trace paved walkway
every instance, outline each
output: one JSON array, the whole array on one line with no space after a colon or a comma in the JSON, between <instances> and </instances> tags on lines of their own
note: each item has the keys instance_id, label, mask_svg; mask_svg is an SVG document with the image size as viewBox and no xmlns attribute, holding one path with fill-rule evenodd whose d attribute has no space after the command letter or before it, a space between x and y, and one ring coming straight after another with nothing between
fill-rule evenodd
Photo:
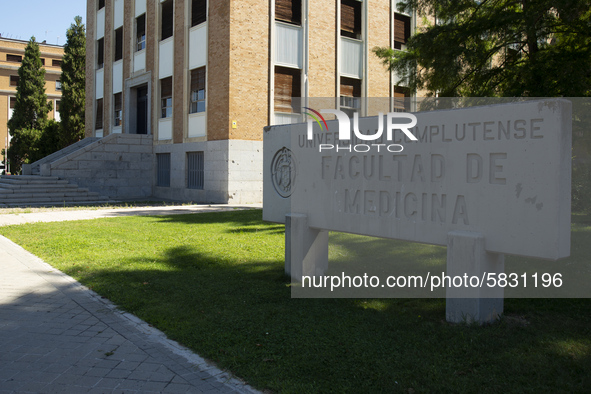
<instances>
[{"instance_id":1,"label":"paved walkway","mask_svg":"<svg viewBox=\"0 0 591 394\"><path fill-rule=\"evenodd\" d=\"M0 214L0 226L7 225L20 224L36 222L47 222L77 220L83 220L108 217L133 216L168 215L189 214L203 212L212 212L229 211L238 209L261 208L263 204L249 204L245 205L229 204L221 205L203 205L142 207L138 208L89 209L73 210L57 209L30 213L8 214Z\"/></svg>"},{"instance_id":2,"label":"paved walkway","mask_svg":"<svg viewBox=\"0 0 591 394\"><path fill-rule=\"evenodd\" d=\"M148 393L153 392L176 393L250 393L255 391L237 379L209 364L199 356L167 338L160 332L134 316L117 310L114 305L7 239L0 236L0 393ZM197 212L210 209L183 207L88 211L57 211L58 220L69 220L94 217L115 216L137 214L165 214ZM19 217L22 222L48 221L55 211L15 215L1 215L0 224ZM226 205L223 209L235 209Z\"/></svg>"}]
</instances>

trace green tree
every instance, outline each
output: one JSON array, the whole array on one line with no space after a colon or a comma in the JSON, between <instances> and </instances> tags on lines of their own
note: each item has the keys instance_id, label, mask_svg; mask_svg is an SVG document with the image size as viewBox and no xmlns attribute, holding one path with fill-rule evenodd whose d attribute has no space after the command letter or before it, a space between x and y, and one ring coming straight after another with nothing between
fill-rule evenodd
<instances>
[{"instance_id":1,"label":"green tree","mask_svg":"<svg viewBox=\"0 0 591 394\"><path fill-rule=\"evenodd\" d=\"M60 135L60 143L63 148L84 138L85 122L85 72L86 42L85 27L80 16L75 16L75 22L67 31L67 41L65 45L62 66L61 82L62 86L62 97L59 110L61 122Z\"/></svg>"},{"instance_id":2,"label":"green tree","mask_svg":"<svg viewBox=\"0 0 591 394\"><path fill-rule=\"evenodd\" d=\"M22 63L18 71L19 80L17 86L15 107L11 118L8 122L8 126L12 139L8 152L12 173L20 172L22 164L30 162L38 149L37 143L47 123L47 113L52 110L52 103L48 102L45 90L45 71L40 56L40 47L33 36L27 45Z\"/></svg>"},{"instance_id":3,"label":"green tree","mask_svg":"<svg viewBox=\"0 0 591 394\"><path fill-rule=\"evenodd\" d=\"M591 95L591 0L405 0L399 3L399 10L408 13L416 11L421 17L425 26L407 41L407 51L398 51L385 47L373 48L374 53L383 60L388 69L397 73L407 80L409 87L414 90L427 90L430 97L436 93L441 97L487 97L492 96L515 97L552 97L556 96L579 97Z\"/></svg>"}]
</instances>

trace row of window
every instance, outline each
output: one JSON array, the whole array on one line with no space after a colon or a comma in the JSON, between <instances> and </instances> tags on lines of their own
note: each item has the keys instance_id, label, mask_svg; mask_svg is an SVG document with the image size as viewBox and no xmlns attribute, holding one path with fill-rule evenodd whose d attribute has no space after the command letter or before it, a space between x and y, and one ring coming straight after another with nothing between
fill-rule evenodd
<instances>
[{"instance_id":1,"label":"row of window","mask_svg":"<svg viewBox=\"0 0 591 394\"><path fill-rule=\"evenodd\" d=\"M22 55L6 54L6 61L8 62L21 63L23 58L23 56ZM61 67L62 61L58 59L51 59L52 63L51 65L54 67ZM41 58L41 62L45 67L45 58Z\"/></svg>"},{"instance_id":2,"label":"row of window","mask_svg":"<svg viewBox=\"0 0 591 394\"><path fill-rule=\"evenodd\" d=\"M174 0L168 0L161 3L161 10L160 14L161 18L160 40L164 40L173 36L174 26ZM191 28L206 21L207 9L207 0L192 0L191 16ZM138 52L146 49L146 14L144 13L136 18L135 25L136 36L135 51ZM115 61L123 59L123 28L121 27L115 30L114 49ZM100 38L97 42L97 68L101 69L104 65L104 38ZM99 0L98 9L104 8L104 1Z\"/></svg>"},{"instance_id":3,"label":"row of window","mask_svg":"<svg viewBox=\"0 0 591 394\"><path fill-rule=\"evenodd\" d=\"M118 93L113 95L114 109L114 127L122 126L122 93ZM96 108L95 129L98 130L103 129L103 113L104 115L103 99L97 99L96 102Z\"/></svg>"},{"instance_id":4,"label":"row of window","mask_svg":"<svg viewBox=\"0 0 591 394\"><path fill-rule=\"evenodd\" d=\"M206 108L206 67L205 66L190 71L189 108L189 114L205 112ZM161 111L160 118L167 118L172 117L173 99L173 77L168 77L160 80L160 89Z\"/></svg>"},{"instance_id":5,"label":"row of window","mask_svg":"<svg viewBox=\"0 0 591 394\"><path fill-rule=\"evenodd\" d=\"M204 152L200 151L198 152L186 152L186 187L189 189L195 189L204 190ZM170 187L171 171L171 153L163 153L161 154L156 154L157 168L157 186L162 187Z\"/></svg>"},{"instance_id":6,"label":"row of window","mask_svg":"<svg viewBox=\"0 0 591 394\"><path fill-rule=\"evenodd\" d=\"M10 77L9 86L13 87L17 87L19 80L19 76L17 75L10 75ZM61 91L62 87L61 82L62 81L59 80L55 81L55 90L57 91Z\"/></svg>"},{"instance_id":7,"label":"row of window","mask_svg":"<svg viewBox=\"0 0 591 394\"><path fill-rule=\"evenodd\" d=\"M362 3L357 0L341 0L341 13L340 17L341 27L341 36L357 39L361 39L362 29ZM275 19L284 22L296 25L301 25L302 17L302 0L275 0ZM406 44L406 40L410 37L411 25L411 21L410 17L399 13L395 13L394 37L395 49L400 49Z\"/></svg>"},{"instance_id":8,"label":"row of window","mask_svg":"<svg viewBox=\"0 0 591 394\"><path fill-rule=\"evenodd\" d=\"M189 114L206 112L206 67L201 67L190 71L190 99ZM172 117L173 109L173 80L171 76L160 80L160 95L161 109L160 118L167 118ZM114 127L122 125L122 93L113 94L114 110ZM96 103L96 112L95 129L99 130L103 128L103 99L98 99Z\"/></svg>"},{"instance_id":9,"label":"row of window","mask_svg":"<svg viewBox=\"0 0 591 394\"><path fill-rule=\"evenodd\" d=\"M294 102L293 98L301 97L301 70L298 69L276 66L274 80L274 111L282 113L301 113L300 103ZM362 80L345 77L340 77L340 108L351 116L353 112L361 110ZM395 87L394 91L395 105L395 109L401 111L408 110L408 100L404 100L410 97L410 89L402 87Z\"/></svg>"},{"instance_id":10,"label":"row of window","mask_svg":"<svg viewBox=\"0 0 591 394\"><path fill-rule=\"evenodd\" d=\"M9 99L9 107L10 109L14 109L16 104L16 97L12 96ZM55 105L54 109L56 113L59 112L61 100L55 100Z\"/></svg>"}]
</instances>

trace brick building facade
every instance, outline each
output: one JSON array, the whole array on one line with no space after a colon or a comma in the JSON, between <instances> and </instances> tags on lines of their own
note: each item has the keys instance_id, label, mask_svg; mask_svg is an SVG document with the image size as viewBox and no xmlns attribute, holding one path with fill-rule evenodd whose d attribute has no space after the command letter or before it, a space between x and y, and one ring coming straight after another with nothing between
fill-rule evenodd
<instances>
[{"instance_id":1,"label":"brick building facade","mask_svg":"<svg viewBox=\"0 0 591 394\"><path fill-rule=\"evenodd\" d=\"M7 123L11 117L16 98L16 89L18 82L18 74L28 41L5 38L0 37L0 149L4 149L8 146L10 139ZM45 88L48 99L53 102L53 109L48 115L48 119L55 119L59 120L59 104L61 97L61 86L59 82L61 74L61 61L65 49L61 46L40 43L41 58L46 72L45 77ZM4 160L6 158L1 156L0 160Z\"/></svg>"},{"instance_id":2,"label":"brick building facade","mask_svg":"<svg viewBox=\"0 0 591 394\"><path fill-rule=\"evenodd\" d=\"M204 202L260 202L262 198L262 148L263 128L268 125L304 121L300 106L291 101L294 97L319 97L337 97L341 106L370 116L372 111L356 97L392 97L410 94L397 85L396 79L370 51L374 46L391 46L401 49L414 26L413 17L396 13L395 1L385 0L116 0L87 0L87 68L86 137L103 137L115 133L151 135L153 142L153 197Z\"/></svg>"}]
</instances>

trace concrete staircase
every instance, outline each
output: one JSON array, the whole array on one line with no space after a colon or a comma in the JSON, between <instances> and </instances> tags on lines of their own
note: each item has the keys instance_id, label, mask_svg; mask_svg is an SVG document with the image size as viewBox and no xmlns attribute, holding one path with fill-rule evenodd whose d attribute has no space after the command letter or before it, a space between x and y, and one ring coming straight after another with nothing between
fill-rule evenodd
<instances>
[{"instance_id":1,"label":"concrete staircase","mask_svg":"<svg viewBox=\"0 0 591 394\"><path fill-rule=\"evenodd\" d=\"M66 205L72 205L109 202L108 197L102 196L95 192L90 192L88 189L80 188L75 184L70 184L67 180L63 180L57 177L32 175L10 176L4 175L0 177L0 207L31 206Z\"/></svg>"}]
</instances>

